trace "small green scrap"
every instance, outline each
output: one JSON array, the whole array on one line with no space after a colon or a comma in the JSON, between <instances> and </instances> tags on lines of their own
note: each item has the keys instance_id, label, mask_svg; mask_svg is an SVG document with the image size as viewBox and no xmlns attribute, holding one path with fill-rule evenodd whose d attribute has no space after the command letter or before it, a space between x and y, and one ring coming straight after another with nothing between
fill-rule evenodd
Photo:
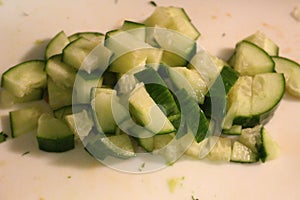
<instances>
[{"instance_id":1,"label":"small green scrap","mask_svg":"<svg viewBox=\"0 0 300 200\"><path fill-rule=\"evenodd\" d=\"M157 3L153 1L150 1L149 4L155 7L157 7Z\"/></svg>"},{"instance_id":2,"label":"small green scrap","mask_svg":"<svg viewBox=\"0 0 300 200\"><path fill-rule=\"evenodd\" d=\"M185 177L182 177L178 178L172 178L168 179L168 183L169 191L172 193L174 193L176 188L179 186L182 187L183 185L182 181L186 178Z\"/></svg>"}]
</instances>

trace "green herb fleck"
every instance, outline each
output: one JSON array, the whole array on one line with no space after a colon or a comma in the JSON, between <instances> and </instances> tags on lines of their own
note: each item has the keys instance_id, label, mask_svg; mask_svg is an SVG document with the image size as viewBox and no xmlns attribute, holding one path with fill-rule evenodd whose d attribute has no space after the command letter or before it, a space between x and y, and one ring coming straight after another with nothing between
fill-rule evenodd
<instances>
[{"instance_id":1,"label":"green herb fleck","mask_svg":"<svg viewBox=\"0 0 300 200\"><path fill-rule=\"evenodd\" d=\"M179 186L181 186L182 188L183 184L182 182L185 178L186 177L181 177L179 178L172 178L168 179L169 192L170 191L172 193L174 193L176 188Z\"/></svg>"},{"instance_id":2,"label":"green herb fleck","mask_svg":"<svg viewBox=\"0 0 300 200\"><path fill-rule=\"evenodd\" d=\"M27 151L23 153L22 156L24 156L30 153L30 151Z\"/></svg>"},{"instance_id":3,"label":"green herb fleck","mask_svg":"<svg viewBox=\"0 0 300 200\"><path fill-rule=\"evenodd\" d=\"M152 1L150 1L149 4L155 7L157 7L157 6L156 2Z\"/></svg>"},{"instance_id":4,"label":"green herb fleck","mask_svg":"<svg viewBox=\"0 0 300 200\"><path fill-rule=\"evenodd\" d=\"M67 176L68 179L71 179L71 176Z\"/></svg>"},{"instance_id":5,"label":"green herb fleck","mask_svg":"<svg viewBox=\"0 0 300 200\"><path fill-rule=\"evenodd\" d=\"M0 0L0 6L3 6L3 2L4 1Z\"/></svg>"},{"instance_id":6,"label":"green herb fleck","mask_svg":"<svg viewBox=\"0 0 300 200\"><path fill-rule=\"evenodd\" d=\"M191 198L192 196L192 200L200 200L197 198L195 198L192 194Z\"/></svg>"},{"instance_id":7,"label":"green herb fleck","mask_svg":"<svg viewBox=\"0 0 300 200\"><path fill-rule=\"evenodd\" d=\"M145 161L144 164L143 162L139 168L139 171L142 171L145 167L145 163L146 165Z\"/></svg>"}]
</instances>

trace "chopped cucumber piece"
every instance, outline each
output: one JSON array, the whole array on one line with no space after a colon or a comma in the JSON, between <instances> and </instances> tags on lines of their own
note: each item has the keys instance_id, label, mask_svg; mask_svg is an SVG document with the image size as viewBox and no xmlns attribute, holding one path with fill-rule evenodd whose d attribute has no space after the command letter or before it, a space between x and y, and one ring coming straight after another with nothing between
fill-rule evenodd
<instances>
[{"instance_id":1,"label":"chopped cucumber piece","mask_svg":"<svg viewBox=\"0 0 300 200\"><path fill-rule=\"evenodd\" d=\"M161 110L155 102L148 93L144 85L145 84L141 84L134 89L129 98L129 106L130 112L138 123L146 128L151 131L155 133L161 134L168 133L175 131L175 129L171 122L169 121L167 117Z\"/></svg>"},{"instance_id":2,"label":"chopped cucumber piece","mask_svg":"<svg viewBox=\"0 0 300 200\"><path fill-rule=\"evenodd\" d=\"M10 123L12 135L12 137L18 137L36 130L38 125L38 120L40 116L44 113L48 113L51 111L48 105L43 102L41 102L29 107L23 108L9 112Z\"/></svg>"},{"instance_id":3,"label":"chopped cucumber piece","mask_svg":"<svg viewBox=\"0 0 300 200\"><path fill-rule=\"evenodd\" d=\"M63 50L70 42L67 36L64 31L61 31L58 33L51 39L46 48L45 54L45 58L48 59L53 56L59 54L61 54Z\"/></svg>"},{"instance_id":4,"label":"chopped cucumber piece","mask_svg":"<svg viewBox=\"0 0 300 200\"><path fill-rule=\"evenodd\" d=\"M258 154L257 154L250 149L250 148L245 145L244 145L238 141L234 141L232 150L231 157L230 161L232 162L245 163L253 163L258 162L259 158Z\"/></svg>"},{"instance_id":5,"label":"chopped cucumber piece","mask_svg":"<svg viewBox=\"0 0 300 200\"><path fill-rule=\"evenodd\" d=\"M17 97L12 94L8 91L6 89L2 88L0 92L0 101L1 105L5 107L9 107L16 104L29 102L33 101L40 100L43 98L44 90L42 89L32 89L32 91L22 97Z\"/></svg>"},{"instance_id":6,"label":"chopped cucumber piece","mask_svg":"<svg viewBox=\"0 0 300 200\"><path fill-rule=\"evenodd\" d=\"M36 135L39 147L41 150L49 152L62 152L70 150L74 148L74 135L67 125L62 121L58 119L56 119L53 115L49 114L42 114L38 120L38 124L37 135Z\"/></svg>"},{"instance_id":7,"label":"chopped cucumber piece","mask_svg":"<svg viewBox=\"0 0 300 200\"><path fill-rule=\"evenodd\" d=\"M240 125L234 125L229 129L224 129L222 130L222 134L227 135L241 135L242 131L242 126Z\"/></svg>"},{"instance_id":8,"label":"chopped cucumber piece","mask_svg":"<svg viewBox=\"0 0 300 200\"><path fill-rule=\"evenodd\" d=\"M164 50L163 53L161 62L169 66L185 66L192 57L196 52L196 45L195 41L177 32L164 28L155 27L153 31L152 30L153 37L152 35L153 38L156 42L158 46Z\"/></svg>"},{"instance_id":9,"label":"chopped cucumber piece","mask_svg":"<svg viewBox=\"0 0 300 200\"><path fill-rule=\"evenodd\" d=\"M258 125L252 128L248 128L242 129L241 134L238 138L238 141L250 148L254 153L258 153L259 150L261 146L261 132L263 128L263 126L262 125Z\"/></svg>"},{"instance_id":10,"label":"chopped cucumber piece","mask_svg":"<svg viewBox=\"0 0 300 200\"><path fill-rule=\"evenodd\" d=\"M62 107L67 106L72 104L72 96L73 88L68 88L58 85L50 78L48 78L48 99L50 107L54 110Z\"/></svg>"},{"instance_id":11,"label":"chopped cucumber piece","mask_svg":"<svg viewBox=\"0 0 300 200\"><path fill-rule=\"evenodd\" d=\"M292 95L296 97L300 97L300 79L299 81L300 73L300 64L287 58L281 57L273 57L273 59L275 63L275 68L276 72L281 73L283 73L286 81L286 88L288 92Z\"/></svg>"},{"instance_id":12,"label":"chopped cucumber piece","mask_svg":"<svg viewBox=\"0 0 300 200\"><path fill-rule=\"evenodd\" d=\"M154 141L153 140L154 145L154 149L157 150L161 149L165 147L174 139L175 135L172 133L168 134L160 135L155 135L153 139Z\"/></svg>"},{"instance_id":13,"label":"chopped cucumber piece","mask_svg":"<svg viewBox=\"0 0 300 200\"><path fill-rule=\"evenodd\" d=\"M231 145L231 139L222 137L221 137L214 136L207 139L211 140L215 140L214 143L215 143L214 145L207 156L207 157L209 160L218 161L225 161L229 162L231 159L231 150L232 152Z\"/></svg>"},{"instance_id":14,"label":"chopped cucumber piece","mask_svg":"<svg viewBox=\"0 0 300 200\"><path fill-rule=\"evenodd\" d=\"M277 56L279 52L279 48L277 44L276 44L261 31L257 31L244 39L245 40L255 44L256 45L263 49L271 56Z\"/></svg>"},{"instance_id":15,"label":"chopped cucumber piece","mask_svg":"<svg viewBox=\"0 0 300 200\"><path fill-rule=\"evenodd\" d=\"M113 95L116 95L116 90L108 88L92 88L91 95L91 102L93 113L94 120L97 128L100 133L115 133L117 126L116 122L114 119L112 108L112 101Z\"/></svg>"},{"instance_id":16,"label":"chopped cucumber piece","mask_svg":"<svg viewBox=\"0 0 300 200\"><path fill-rule=\"evenodd\" d=\"M147 68L133 75L141 82L143 82L148 93L155 102L156 104L160 105L166 115L175 128L178 128L179 126L178 122L180 122L180 111L174 98L174 97L170 91L167 87L164 81L156 71L152 68Z\"/></svg>"},{"instance_id":17,"label":"chopped cucumber piece","mask_svg":"<svg viewBox=\"0 0 300 200\"><path fill-rule=\"evenodd\" d=\"M76 75L76 71L73 67L66 64L62 62L62 56L60 55L56 55L48 59L46 65L45 70L48 76L57 84L61 85L65 87L73 87Z\"/></svg>"},{"instance_id":18,"label":"chopped cucumber piece","mask_svg":"<svg viewBox=\"0 0 300 200\"><path fill-rule=\"evenodd\" d=\"M32 61L27 61L14 66L9 69L5 72L3 73L2 77L1 86L12 94L17 97L23 97L28 94L32 92L32 90L37 89L42 89L46 87L47 81L47 76L44 70L45 65L44 61L38 60L30 60Z\"/></svg>"},{"instance_id":19,"label":"chopped cucumber piece","mask_svg":"<svg viewBox=\"0 0 300 200\"><path fill-rule=\"evenodd\" d=\"M200 35L199 31L198 31L192 23L191 20L186 13L183 8L173 7L171 6L167 7L163 7L159 6L161 7L156 7L155 11L144 21L145 25L149 27L153 27L157 26L174 30L194 40L196 40Z\"/></svg>"},{"instance_id":20,"label":"chopped cucumber piece","mask_svg":"<svg viewBox=\"0 0 300 200\"><path fill-rule=\"evenodd\" d=\"M91 89L95 87L102 87L103 79L103 77L97 73L93 73L89 74L87 72L83 71L79 71L76 76L76 78L73 89L73 104L86 104L90 103L91 93Z\"/></svg>"},{"instance_id":21,"label":"chopped cucumber piece","mask_svg":"<svg viewBox=\"0 0 300 200\"><path fill-rule=\"evenodd\" d=\"M68 37L69 41L71 42L81 37L82 37L89 40L99 43L103 43L105 39L105 35L103 33L95 32L78 32L73 34Z\"/></svg>"},{"instance_id":22,"label":"chopped cucumber piece","mask_svg":"<svg viewBox=\"0 0 300 200\"><path fill-rule=\"evenodd\" d=\"M272 160L278 157L279 153L279 146L270 135L265 128L262 128L261 133L261 139L262 143L260 151L260 157L263 163L267 161Z\"/></svg>"},{"instance_id":23,"label":"chopped cucumber piece","mask_svg":"<svg viewBox=\"0 0 300 200\"><path fill-rule=\"evenodd\" d=\"M154 149L154 137L149 137L145 138L137 138L138 144L142 147L148 152L152 152Z\"/></svg>"},{"instance_id":24,"label":"chopped cucumber piece","mask_svg":"<svg viewBox=\"0 0 300 200\"><path fill-rule=\"evenodd\" d=\"M146 31L145 24L140 23L127 20L126 19L123 23L123 24L121 28L122 30L127 31L131 34L133 34L138 40L145 41L146 37Z\"/></svg>"},{"instance_id":25,"label":"chopped cucumber piece","mask_svg":"<svg viewBox=\"0 0 300 200\"><path fill-rule=\"evenodd\" d=\"M253 77L249 76L241 76L228 95L229 107L228 113L231 113L225 117L225 122L226 126L225 129L231 126L229 122L233 120L233 124L241 125L244 127L252 127L258 124L264 124L268 122L272 116L280 102L284 94L285 88L285 80L283 74L275 73L265 73L261 74L258 74Z\"/></svg>"},{"instance_id":26,"label":"chopped cucumber piece","mask_svg":"<svg viewBox=\"0 0 300 200\"><path fill-rule=\"evenodd\" d=\"M112 52L102 45L104 44L98 41L92 41L87 39L83 37L80 37L69 44L64 48L62 56L62 61L67 64L77 69L85 70L86 72L90 73L95 70L100 70L101 72L105 71L109 64L110 56L111 58Z\"/></svg>"},{"instance_id":27,"label":"chopped cucumber piece","mask_svg":"<svg viewBox=\"0 0 300 200\"><path fill-rule=\"evenodd\" d=\"M87 137L89 137L89 141L87 143L86 148L89 153L98 159L103 160L108 156L111 156L123 159L127 159L136 156L130 137L126 134L115 135L107 137L100 136L102 135L92 133L94 135L90 136Z\"/></svg>"},{"instance_id":28,"label":"chopped cucumber piece","mask_svg":"<svg viewBox=\"0 0 300 200\"><path fill-rule=\"evenodd\" d=\"M243 42L238 43L236 48L235 57L235 62L233 66L235 70L239 72L242 75L248 75L253 76L257 74L262 73L274 72L274 63L271 57L263 49L252 43L245 41L241 41Z\"/></svg>"}]
</instances>

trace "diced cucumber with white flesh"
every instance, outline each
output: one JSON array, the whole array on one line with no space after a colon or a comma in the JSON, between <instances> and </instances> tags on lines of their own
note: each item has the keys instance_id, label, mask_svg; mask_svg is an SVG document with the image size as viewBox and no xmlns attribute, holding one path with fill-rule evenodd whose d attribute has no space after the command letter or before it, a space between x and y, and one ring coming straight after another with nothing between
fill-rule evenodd
<instances>
[{"instance_id":1,"label":"diced cucumber with white flesh","mask_svg":"<svg viewBox=\"0 0 300 200\"><path fill-rule=\"evenodd\" d=\"M65 32L63 31L61 31L55 35L49 42L46 48L45 54L45 58L48 59L54 55L61 54L63 50L70 42L70 41L67 36Z\"/></svg>"},{"instance_id":2,"label":"diced cucumber with white flesh","mask_svg":"<svg viewBox=\"0 0 300 200\"><path fill-rule=\"evenodd\" d=\"M253 76L257 74L262 73L274 72L274 62L270 56L269 57L268 53L258 46L254 44L247 41L243 41L239 43L238 43L236 47L235 57L235 61L233 66L235 70L239 72L242 75L248 75Z\"/></svg>"},{"instance_id":3,"label":"diced cucumber with white flesh","mask_svg":"<svg viewBox=\"0 0 300 200\"><path fill-rule=\"evenodd\" d=\"M144 24L149 27L153 27L157 26L170 29L177 31L182 34L183 34L192 39L195 40L200 36L199 32L192 23L190 19L186 13L183 8L172 7L172 6L167 7L163 7L159 6L161 7L156 7L155 11L144 21Z\"/></svg>"},{"instance_id":4,"label":"diced cucumber with white flesh","mask_svg":"<svg viewBox=\"0 0 300 200\"><path fill-rule=\"evenodd\" d=\"M178 32L173 31L169 29L163 28L155 27L153 31L152 32L152 36L151 36L156 42L158 46L164 50L163 53L161 62L169 66L185 66L196 52L196 45L195 41Z\"/></svg>"},{"instance_id":5,"label":"diced cucumber with white flesh","mask_svg":"<svg viewBox=\"0 0 300 200\"><path fill-rule=\"evenodd\" d=\"M64 152L72 149L75 147L74 140L74 135L68 126L62 120L56 119L52 114L46 113L48 114L42 114L38 120L38 124L37 135L36 135L39 147L41 150L49 152Z\"/></svg>"},{"instance_id":6,"label":"diced cucumber with white flesh","mask_svg":"<svg viewBox=\"0 0 300 200\"><path fill-rule=\"evenodd\" d=\"M134 74L135 77L141 82L143 82L148 93L155 102L157 105L161 106L162 110L176 129L179 127L180 119L180 111L172 94L169 90L164 81L156 71L152 68L147 68L143 70Z\"/></svg>"},{"instance_id":7,"label":"diced cucumber with white flesh","mask_svg":"<svg viewBox=\"0 0 300 200\"><path fill-rule=\"evenodd\" d=\"M153 136L153 140L154 150L158 150L163 148L167 146L175 137L174 133L168 133L170 134L158 135Z\"/></svg>"},{"instance_id":8,"label":"diced cucumber with white flesh","mask_svg":"<svg viewBox=\"0 0 300 200\"><path fill-rule=\"evenodd\" d=\"M279 48L277 44L274 43L271 39L267 37L265 33L261 31L258 31L254 33L245 38L244 40L251 42L265 50L270 56L277 56L279 52Z\"/></svg>"},{"instance_id":9,"label":"diced cucumber with white flesh","mask_svg":"<svg viewBox=\"0 0 300 200\"><path fill-rule=\"evenodd\" d=\"M232 142L230 138L221 137L215 136L211 136L213 137L208 138L208 140L212 140L215 142L213 142L214 144L207 156L207 157L209 160L218 161L224 161L229 162L231 158L232 148ZM211 142L213 141L209 141Z\"/></svg>"},{"instance_id":10,"label":"diced cucumber with white flesh","mask_svg":"<svg viewBox=\"0 0 300 200\"><path fill-rule=\"evenodd\" d=\"M261 141L261 133L262 129L264 129L262 125L258 125L252 128L246 128L242 129L241 134L238 138L238 141L250 148L254 153L258 153L260 150L262 142Z\"/></svg>"},{"instance_id":11,"label":"diced cucumber with white flesh","mask_svg":"<svg viewBox=\"0 0 300 200\"><path fill-rule=\"evenodd\" d=\"M68 37L69 41L71 42L81 37L82 37L89 40L101 43L102 41L103 43L105 39L105 35L103 33L97 32L77 32L69 36Z\"/></svg>"},{"instance_id":12,"label":"diced cucumber with white flesh","mask_svg":"<svg viewBox=\"0 0 300 200\"><path fill-rule=\"evenodd\" d=\"M230 92L228 96L228 100L229 104L228 113L231 113L225 117L224 129L230 128L232 124L242 125L244 127L252 127L258 124L264 124L268 122L272 116L280 102L284 94L285 90L285 80L283 74L275 73L262 73L264 74L259 74L253 77L249 76L241 76ZM230 123L231 120L234 123Z\"/></svg>"},{"instance_id":13,"label":"diced cucumber with white flesh","mask_svg":"<svg viewBox=\"0 0 300 200\"><path fill-rule=\"evenodd\" d=\"M43 99L44 89L32 89L32 91L22 97L17 97L12 94L8 91L6 89L2 88L0 92L0 104L5 107L9 107L14 105L17 104L29 102L39 100Z\"/></svg>"},{"instance_id":14,"label":"diced cucumber with white flesh","mask_svg":"<svg viewBox=\"0 0 300 200\"><path fill-rule=\"evenodd\" d=\"M111 59L111 63L109 69L110 71L119 73L124 74L133 68L143 66L148 63L151 64L159 64L162 54L162 49L155 48L148 44L143 41L139 40L132 34L128 31L121 31L119 30L112 33L107 33L107 38L105 41L105 46L113 52L114 54Z\"/></svg>"},{"instance_id":15,"label":"diced cucumber with white flesh","mask_svg":"<svg viewBox=\"0 0 300 200\"><path fill-rule=\"evenodd\" d=\"M241 135L242 131L242 126L240 125L232 125L234 126L230 126L232 127L228 129L223 129L222 132L222 134L227 135Z\"/></svg>"},{"instance_id":16,"label":"diced cucumber with white flesh","mask_svg":"<svg viewBox=\"0 0 300 200\"><path fill-rule=\"evenodd\" d=\"M101 72L105 71L109 64L110 56L111 58L112 52L102 45L104 44L98 41L92 41L82 37L80 37L69 44L64 48L62 56L62 61L77 69L85 70L86 72L90 73L95 70L100 70Z\"/></svg>"},{"instance_id":17,"label":"diced cucumber with white flesh","mask_svg":"<svg viewBox=\"0 0 300 200\"><path fill-rule=\"evenodd\" d=\"M184 88L188 93L191 96L199 103L203 103L205 96L205 95L208 91L208 88L206 84L197 70L193 69L189 69L185 67L168 67L166 68L172 81L178 90Z\"/></svg>"},{"instance_id":18,"label":"diced cucumber with white flesh","mask_svg":"<svg viewBox=\"0 0 300 200\"><path fill-rule=\"evenodd\" d=\"M206 157L209 152L209 149L207 147L208 138L206 138L200 142L199 143L194 140L186 150L185 153L185 155L189 156L196 159L201 159L205 157Z\"/></svg>"},{"instance_id":19,"label":"diced cucumber with white flesh","mask_svg":"<svg viewBox=\"0 0 300 200\"><path fill-rule=\"evenodd\" d=\"M51 111L50 107L45 103L46 102L41 101L32 106L28 107L20 108L20 109L9 112L10 123L11 129L12 137L18 137L25 134L32 132L36 130L38 126L38 120L40 116L44 113L50 113Z\"/></svg>"},{"instance_id":20,"label":"diced cucumber with white flesh","mask_svg":"<svg viewBox=\"0 0 300 200\"><path fill-rule=\"evenodd\" d=\"M3 73L2 77L1 86L12 94L17 97L22 97L32 92L32 90L37 89L42 89L46 87L47 81L47 75L45 71L44 72L45 63L44 61L38 60L30 60L32 61L27 61L14 66L9 69Z\"/></svg>"},{"instance_id":21,"label":"diced cucumber with white flesh","mask_svg":"<svg viewBox=\"0 0 300 200\"><path fill-rule=\"evenodd\" d=\"M72 100L73 88L68 88L58 85L50 78L49 77L47 82L48 82L47 86L48 92L48 99L51 109L55 110L65 106L71 105L72 104Z\"/></svg>"},{"instance_id":22,"label":"diced cucumber with white flesh","mask_svg":"<svg viewBox=\"0 0 300 200\"><path fill-rule=\"evenodd\" d=\"M219 75L223 67L216 63L216 59L214 58L204 50L199 50L191 59L191 60L187 67L191 69L195 69L201 76L208 88L210 88L213 83L214 83L216 79Z\"/></svg>"},{"instance_id":23,"label":"diced cucumber with white flesh","mask_svg":"<svg viewBox=\"0 0 300 200\"><path fill-rule=\"evenodd\" d=\"M92 88L91 93L91 101L92 111L94 119L97 129L100 133L115 133L117 126L116 122L113 115L112 106L112 101L113 95L116 95L116 90L108 88Z\"/></svg>"},{"instance_id":24,"label":"diced cucumber with white flesh","mask_svg":"<svg viewBox=\"0 0 300 200\"><path fill-rule=\"evenodd\" d=\"M135 120L142 126L151 131L154 133L159 134L169 133L175 131L174 127L167 117L161 110L159 107L151 97L148 93L144 85L144 84L141 83L134 89L130 95L129 100L129 108L130 112Z\"/></svg>"},{"instance_id":25,"label":"diced cucumber with white flesh","mask_svg":"<svg viewBox=\"0 0 300 200\"><path fill-rule=\"evenodd\" d=\"M65 115L63 118L66 123L75 136L75 139L79 138L82 139L88 135L92 129L94 125L94 122L92 117L88 110L84 109L82 111L72 114Z\"/></svg>"},{"instance_id":26,"label":"diced cucumber with white flesh","mask_svg":"<svg viewBox=\"0 0 300 200\"><path fill-rule=\"evenodd\" d=\"M138 144L144 149L148 152L152 152L154 149L154 137L149 137L145 138L137 138Z\"/></svg>"},{"instance_id":27,"label":"diced cucumber with white flesh","mask_svg":"<svg viewBox=\"0 0 300 200\"><path fill-rule=\"evenodd\" d=\"M53 115L54 113L55 118L62 119L67 115L68 115L80 112L84 110L86 110L90 109L89 104L73 104L71 105L65 106L55 110L53 110Z\"/></svg>"},{"instance_id":28,"label":"diced cucumber with white flesh","mask_svg":"<svg viewBox=\"0 0 300 200\"><path fill-rule=\"evenodd\" d=\"M279 146L277 143L271 136L264 127L263 129L262 127L261 134L261 139L262 143L260 151L260 157L263 163L264 162L271 160L272 160L278 157L279 153Z\"/></svg>"},{"instance_id":29,"label":"diced cucumber with white flesh","mask_svg":"<svg viewBox=\"0 0 300 200\"><path fill-rule=\"evenodd\" d=\"M125 20L122 25L121 29L128 32L128 33L132 34L138 39L142 41L145 41L146 37L146 31L145 24L140 23L127 20Z\"/></svg>"},{"instance_id":30,"label":"diced cucumber with white flesh","mask_svg":"<svg viewBox=\"0 0 300 200\"><path fill-rule=\"evenodd\" d=\"M99 74L94 72L94 73L89 74L84 71L79 71L76 76L76 78L73 89L73 100L72 98L73 104L86 104L90 103L91 91L92 88L97 87L101 87L103 82L103 77Z\"/></svg>"},{"instance_id":31,"label":"diced cucumber with white flesh","mask_svg":"<svg viewBox=\"0 0 300 200\"><path fill-rule=\"evenodd\" d=\"M87 151L94 157L100 160L104 160L107 156L111 156L123 159L127 159L135 156L137 154L135 154L132 142L129 136L126 134L115 135L107 137L104 137L98 134L91 132L88 139L86 147Z\"/></svg>"},{"instance_id":32,"label":"diced cucumber with white flesh","mask_svg":"<svg viewBox=\"0 0 300 200\"><path fill-rule=\"evenodd\" d=\"M259 158L258 154L252 151L250 148L243 144L238 141L234 141L233 144L232 150L231 157L230 161L232 162L245 163L253 163L258 162Z\"/></svg>"},{"instance_id":33,"label":"diced cucumber with white flesh","mask_svg":"<svg viewBox=\"0 0 300 200\"><path fill-rule=\"evenodd\" d=\"M50 76L55 83L61 85L65 87L73 87L76 75L76 69L71 66L67 64L62 62L62 58L61 54L50 57L49 60L48 58L46 65L45 70L48 76Z\"/></svg>"},{"instance_id":34,"label":"diced cucumber with white flesh","mask_svg":"<svg viewBox=\"0 0 300 200\"><path fill-rule=\"evenodd\" d=\"M287 58L281 57L273 57L273 59L275 63L275 68L276 72L281 73L283 73L286 81L286 90L293 96L300 98L300 78L299 80L300 74L300 64Z\"/></svg>"}]
</instances>

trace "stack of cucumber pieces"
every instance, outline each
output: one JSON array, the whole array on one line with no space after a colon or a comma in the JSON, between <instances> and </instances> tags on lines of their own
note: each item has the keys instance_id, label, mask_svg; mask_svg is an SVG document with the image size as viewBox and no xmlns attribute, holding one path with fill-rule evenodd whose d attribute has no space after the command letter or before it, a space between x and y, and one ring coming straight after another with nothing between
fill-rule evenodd
<instances>
[{"instance_id":1,"label":"stack of cucumber pieces","mask_svg":"<svg viewBox=\"0 0 300 200\"><path fill-rule=\"evenodd\" d=\"M76 140L80 139L86 149L92 156L102 160L110 156L126 159L136 156L140 152L154 153L168 146L173 141L179 141L190 133L193 137L188 146L177 145L178 151L184 150L185 154L198 159L207 158L212 160L250 163L274 159L278 152L278 146L268 133L264 125L270 120L284 95L286 88L293 96L300 97L300 65L289 59L278 56L279 47L262 32L256 32L237 43L234 53L228 61L212 56L196 44L200 34L183 8L171 7L157 7L153 13L142 22L124 21L119 29L109 31L104 34L97 32L79 32L68 36L63 30L56 34L47 45L44 60L30 60L12 67L2 74L0 104L13 108L16 104L24 106L9 112L12 137L18 137L31 132L35 132L40 150L51 152L64 152L74 148Z\"/></svg>"}]
</instances>

